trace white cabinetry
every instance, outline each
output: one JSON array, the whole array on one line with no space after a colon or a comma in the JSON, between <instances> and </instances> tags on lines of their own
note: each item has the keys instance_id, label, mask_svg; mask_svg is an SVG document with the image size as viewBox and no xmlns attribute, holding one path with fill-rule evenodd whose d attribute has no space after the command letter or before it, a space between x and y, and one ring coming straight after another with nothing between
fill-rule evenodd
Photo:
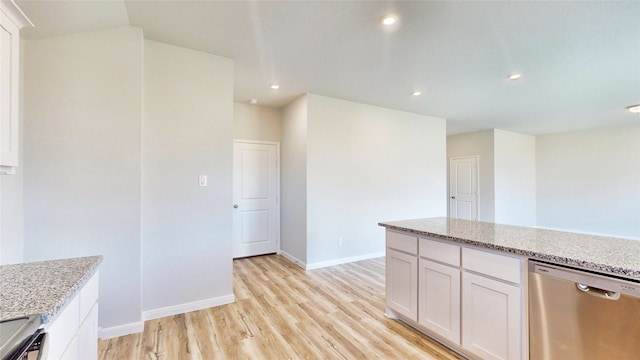
<instances>
[{"instance_id":1,"label":"white cabinetry","mask_svg":"<svg viewBox=\"0 0 640 360\"><path fill-rule=\"evenodd\" d=\"M418 323L421 328L434 333L460 346L460 246L446 244L426 239L419 239L419 249L420 257L419 261L418 292Z\"/></svg>"},{"instance_id":2,"label":"white cabinetry","mask_svg":"<svg viewBox=\"0 0 640 360\"><path fill-rule=\"evenodd\" d=\"M98 296L99 274L97 271L86 284L53 321L45 326L48 336L48 355L47 360L97 360L97 346L98 338L97 334L98 328Z\"/></svg>"},{"instance_id":3,"label":"white cabinetry","mask_svg":"<svg viewBox=\"0 0 640 360\"><path fill-rule=\"evenodd\" d=\"M98 304L96 303L80 326L77 333L77 347L78 357L75 359L97 360L98 354Z\"/></svg>"},{"instance_id":4,"label":"white cabinetry","mask_svg":"<svg viewBox=\"0 0 640 360\"><path fill-rule=\"evenodd\" d=\"M465 269L462 279L463 305L462 344L465 349L479 356L483 359L519 359L523 357L522 349L523 321L523 302L521 285L522 273L522 263L520 259L473 249L464 248L462 256Z\"/></svg>"},{"instance_id":5,"label":"white cabinetry","mask_svg":"<svg viewBox=\"0 0 640 360\"><path fill-rule=\"evenodd\" d=\"M521 296L519 287L474 274L465 272L463 276L463 347L484 359L520 359L521 345Z\"/></svg>"},{"instance_id":6,"label":"white cabinetry","mask_svg":"<svg viewBox=\"0 0 640 360\"><path fill-rule=\"evenodd\" d=\"M407 235L394 232L388 231L386 235L387 248L386 251L386 292L387 314L394 318L401 315L416 322L417 318L418 283L417 281L418 271L417 238Z\"/></svg>"},{"instance_id":7,"label":"white cabinetry","mask_svg":"<svg viewBox=\"0 0 640 360\"><path fill-rule=\"evenodd\" d=\"M481 250L440 240L417 238L409 234L387 231L387 313L390 317L399 318L457 351L472 358L483 359L527 359L526 340L526 313L524 303L523 258L486 250Z\"/></svg>"},{"instance_id":8,"label":"white cabinetry","mask_svg":"<svg viewBox=\"0 0 640 360\"><path fill-rule=\"evenodd\" d=\"M460 345L460 270L455 268L424 259L420 259L419 267L420 269L419 282L419 317L418 324L428 330L430 330L456 344Z\"/></svg>"},{"instance_id":9,"label":"white cabinetry","mask_svg":"<svg viewBox=\"0 0 640 360\"><path fill-rule=\"evenodd\" d=\"M20 39L19 30L26 25L33 26L13 1L3 0L0 3L0 174L10 174L15 173L15 169L18 165L18 136L19 102L20 92L19 88L20 72Z\"/></svg>"}]
</instances>

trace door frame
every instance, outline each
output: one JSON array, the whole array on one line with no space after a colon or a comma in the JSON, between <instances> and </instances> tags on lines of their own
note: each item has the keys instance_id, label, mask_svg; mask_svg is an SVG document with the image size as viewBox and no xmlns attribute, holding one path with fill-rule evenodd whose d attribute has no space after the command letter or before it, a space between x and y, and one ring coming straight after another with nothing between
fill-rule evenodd
<instances>
[{"instance_id":1,"label":"door frame","mask_svg":"<svg viewBox=\"0 0 640 360\"><path fill-rule=\"evenodd\" d=\"M276 141L250 140L248 139L233 139L233 144L240 143L271 145L276 145L276 201L277 205L278 221L276 241L276 251L279 255L281 252L281 200L280 193L281 191L280 186L281 184L280 180L281 176L280 157L280 142ZM233 215L233 205L237 200L233 197L235 182L232 175L232 213ZM235 234L232 232L232 241L235 241ZM232 161L232 166L235 167L235 160ZM235 158L235 154L231 155ZM232 173L234 172L232 168Z\"/></svg>"},{"instance_id":2,"label":"door frame","mask_svg":"<svg viewBox=\"0 0 640 360\"><path fill-rule=\"evenodd\" d=\"M474 158L476 165L476 217L475 221L478 221L480 218L480 178L479 174L480 166L479 162L480 156L478 155L471 155L469 156L455 156L449 158L447 178L448 178L447 185L447 217L451 219L451 190L451 172L452 164L453 160L465 159Z\"/></svg>"}]
</instances>

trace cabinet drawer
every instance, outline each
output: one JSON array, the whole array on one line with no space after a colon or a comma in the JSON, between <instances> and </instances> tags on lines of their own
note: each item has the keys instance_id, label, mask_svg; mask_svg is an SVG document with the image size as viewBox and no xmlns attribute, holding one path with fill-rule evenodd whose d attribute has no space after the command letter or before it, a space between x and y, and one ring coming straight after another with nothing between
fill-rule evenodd
<instances>
[{"instance_id":1,"label":"cabinet drawer","mask_svg":"<svg viewBox=\"0 0 640 360\"><path fill-rule=\"evenodd\" d=\"M419 241L419 255L422 257L457 267L460 267L460 246L449 244L428 239L420 238Z\"/></svg>"},{"instance_id":2,"label":"cabinet drawer","mask_svg":"<svg viewBox=\"0 0 640 360\"><path fill-rule=\"evenodd\" d=\"M482 274L516 284L521 284L522 278L522 260L518 258L497 254L489 252L466 248L462 248L462 264L463 268Z\"/></svg>"},{"instance_id":3,"label":"cabinet drawer","mask_svg":"<svg viewBox=\"0 0 640 360\"><path fill-rule=\"evenodd\" d=\"M417 236L413 236L401 233L390 231L386 231L386 245L387 247L411 254L417 255L418 251L418 240Z\"/></svg>"}]
</instances>

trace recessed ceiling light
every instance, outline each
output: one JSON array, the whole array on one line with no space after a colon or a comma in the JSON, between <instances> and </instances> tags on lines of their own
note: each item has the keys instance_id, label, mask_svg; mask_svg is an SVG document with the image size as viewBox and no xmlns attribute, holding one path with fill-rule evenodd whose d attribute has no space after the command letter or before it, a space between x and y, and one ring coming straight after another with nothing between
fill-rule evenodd
<instances>
[{"instance_id":1,"label":"recessed ceiling light","mask_svg":"<svg viewBox=\"0 0 640 360\"><path fill-rule=\"evenodd\" d=\"M521 74L519 73L514 73L507 76L507 78L511 80L517 80L521 78Z\"/></svg>"},{"instance_id":2,"label":"recessed ceiling light","mask_svg":"<svg viewBox=\"0 0 640 360\"><path fill-rule=\"evenodd\" d=\"M635 104L637 105L632 105L625 108L629 110L629 111L633 113L638 114L640 113L640 104Z\"/></svg>"},{"instance_id":3,"label":"recessed ceiling light","mask_svg":"<svg viewBox=\"0 0 640 360\"><path fill-rule=\"evenodd\" d=\"M279 85L275 84L271 84L273 85L270 85L270 88L274 90L275 90L279 89Z\"/></svg>"},{"instance_id":4,"label":"recessed ceiling light","mask_svg":"<svg viewBox=\"0 0 640 360\"><path fill-rule=\"evenodd\" d=\"M381 17L380 22L384 25L389 26L394 24L397 22L398 18L396 15L392 14L388 14Z\"/></svg>"},{"instance_id":5,"label":"recessed ceiling light","mask_svg":"<svg viewBox=\"0 0 640 360\"><path fill-rule=\"evenodd\" d=\"M421 94L421 92L419 91L416 91L412 92L412 95L415 96L420 96Z\"/></svg>"},{"instance_id":6,"label":"recessed ceiling light","mask_svg":"<svg viewBox=\"0 0 640 360\"><path fill-rule=\"evenodd\" d=\"M258 100L254 98L252 99L250 99L249 102L250 104L255 105L258 103Z\"/></svg>"}]
</instances>

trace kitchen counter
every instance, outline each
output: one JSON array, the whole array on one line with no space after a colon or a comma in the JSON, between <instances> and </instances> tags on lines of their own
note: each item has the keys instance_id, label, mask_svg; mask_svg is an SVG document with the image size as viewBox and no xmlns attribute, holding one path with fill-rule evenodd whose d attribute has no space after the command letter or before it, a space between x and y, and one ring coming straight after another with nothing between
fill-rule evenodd
<instances>
[{"instance_id":1,"label":"kitchen counter","mask_svg":"<svg viewBox=\"0 0 640 360\"><path fill-rule=\"evenodd\" d=\"M498 224L441 217L398 221L382 222L378 224L390 230L402 231L425 237L430 237L525 256L531 258L582 268L633 279L640 280L640 241L541 229Z\"/></svg>"},{"instance_id":2,"label":"kitchen counter","mask_svg":"<svg viewBox=\"0 0 640 360\"><path fill-rule=\"evenodd\" d=\"M102 261L102 256L86 257L26 263L0 266L0 321L29 315L40 314L42 324L46 324L56 316L71 300L74 296L86 283L97 270L98 266Z\"/></svg>"}]
</instances>

